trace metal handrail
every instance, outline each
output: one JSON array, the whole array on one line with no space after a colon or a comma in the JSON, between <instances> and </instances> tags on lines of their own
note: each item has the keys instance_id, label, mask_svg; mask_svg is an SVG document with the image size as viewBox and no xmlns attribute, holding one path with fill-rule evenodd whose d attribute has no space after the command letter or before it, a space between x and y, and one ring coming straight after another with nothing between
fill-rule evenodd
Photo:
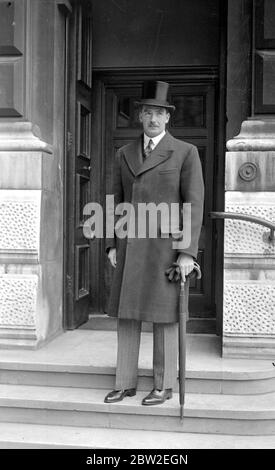
<instances>
[{"instance_id":1,"label":"metal handrail","mask_svg":"<svg viewBox=\"0 0 275 470\"><path fill-rule=\"evenodd\" d=\"M258 224L266 227L270 229L270 234L268 238L268 242L274 243L275 239L274 234L275 228L275 224L265 219L259 217L253 216L247 214L228 212L210 212L209 214L210 218L225 219L235 219L242 220Z\"/></svg>"}]
</instances>

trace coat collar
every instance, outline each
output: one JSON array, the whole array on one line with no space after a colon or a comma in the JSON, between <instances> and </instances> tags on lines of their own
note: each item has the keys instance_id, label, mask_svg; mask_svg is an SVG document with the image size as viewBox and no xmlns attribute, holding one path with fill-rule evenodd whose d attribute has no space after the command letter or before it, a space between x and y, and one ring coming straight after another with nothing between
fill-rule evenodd
<instances>
[{"instance_id":1,"label":"coat collar","mask_svg":"<svg viewBox=\"0 0 275 470\"><path fill-rule=\"evenodd\" d=\"M140 175L140 174L153 168L168 159L171 155L174 149L173 138L169 132L166 132L166 134L159 143L154 149L151 154L144 162L143 159L143 140L142 136L131 145L125 149L124 153L125 159L130 169L135 176Z\"/></svg>"}]
</instances>

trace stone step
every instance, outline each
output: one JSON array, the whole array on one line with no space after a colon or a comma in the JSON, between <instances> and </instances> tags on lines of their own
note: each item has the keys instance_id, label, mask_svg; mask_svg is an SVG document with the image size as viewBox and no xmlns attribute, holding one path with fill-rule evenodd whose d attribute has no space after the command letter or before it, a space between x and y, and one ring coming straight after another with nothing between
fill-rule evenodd
<instances>
[{"instance_id":1,"label":"stone step","mask_svg":"<svg viewBox=\"0 0 275 470\"><path fill-rule=\"evenodd\" d=\"M59 387L78 387L91 389L93 388L111 390L115 387L115 367L90 367L89 369L78 366L67 366L63 368L56 368L50 365L46 369L41 365L33 365L29 369L27 363L24 369L21 363L20 368L12 369L10 364L8 369L0 366L0 384L44 386ZM246 395L251 395L274 392L275 390L275 377L268 374L260 376L255 373L241 372L233 374L231 373L212 371L201 371L187 370L186 375L186 393L215 394ZM138 390L143 391L150 391L153 387L153 380L152 371L147 369L139 369L138 378ZM178 381L174 391L178 392Z\"/></svg>"},{"instance_id":2,"label":"stone step","mask_svg":"<svg viewBox=\"0 0 275 470\"><path fill-rule=\"evenodd\" d=\"M238 436L228 435L170 432L121 429L95 428L68 426L44 425L17 423L0 423L0 449L92 449L86 456L93 456L95 449L180 449L183 456L185 454L184 449L275 449L275 441L274 436Z\"/></svg>"},{"instance_id":3,"label":"stone step","mask_svg":"<svg viewBox=\"0 0 275 470\"><path fill-rule=\"evenodd\" d=\"M16 385L0 385L0 422L8 422L71 426L145 430L191 433L201 433L240 435L270 435L275 434L275 393L253 396L244 396L205 394L186 394L186 400L183 422L179 417L178 394L175 393L172 399L167 401L161 406L142 406L141 401L145 394L139 391L135 397L127 398L121 402L110 405L103 402L104 397L109 390L103 390L80 388L28 386Z\"/></svg>"},{"instance_id":4,"label":"stone step","mask_svg":"<svg viewBox=\"0 0 275 470\"><path fill-rule=\"evenodd\" d=\"M116 364L116 333L111 331L82 331L76 330L61 335L42 348L34 351L21 350L19 356L16 350L2 350L0 357L0 383L4 384L33 385L106 389L113 390ZM256 394L267 393L275 391L275 368L270 360L225 359L220 357L220 338L212 335L187 335L186 389L188 393L245 394ZM138 389L144 391L150 390L153 386L152 371L152 333L142 333L139 363L139 374Z\"/></svg>"},{"instance_id":5,"label":"stone step","mask_svg":"<svg viewBox=\"0 0 275 470\"><path fill-rule=\"evenodd\" d=\"M207 317L203 316L201 317L197 316L189 319L187 323L187 333L196 334L216 334L216 318L211 315ZM117 319L108 316L103 314L95 314L90 315L88 321L79 327L80 330L94 330L117 331ZM142 322L142 331L147 332L152 332L152 323L148 322Z\"/></svg>"}]
</instances>

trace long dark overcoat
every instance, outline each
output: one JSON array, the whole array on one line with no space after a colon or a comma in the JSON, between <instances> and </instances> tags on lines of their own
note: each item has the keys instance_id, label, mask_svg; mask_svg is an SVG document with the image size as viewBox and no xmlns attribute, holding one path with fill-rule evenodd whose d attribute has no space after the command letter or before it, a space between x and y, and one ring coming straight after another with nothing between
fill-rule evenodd
<instances>
[{"instance_id":1,"label":"long dark overcoat","mask_svg":"<svg viewBox=\"0 0 275 470\"><path fill-rule=\"evenodd\" d=\"M204 188L200 161L196 147L190 144L174 138L167 133L144 162L142 153L143 143L142 136L136 141L121 148L117 154L115 167L113 192L116 204L123 202L131 202L136 210L138 203L174 203L191 202L191 245L182 251L194 257L197 257L198 243L202 223ZM172 248L172 235L164 238L160 235L156 238L117 238L107 240L106 248L117 247L117 265L114 271L112 286L107 311L108 315L121 318L164 323L178 321L178 307L179 283L169 282L165 272L177 258L179 252Z\"/></svg>"}]
</instances>

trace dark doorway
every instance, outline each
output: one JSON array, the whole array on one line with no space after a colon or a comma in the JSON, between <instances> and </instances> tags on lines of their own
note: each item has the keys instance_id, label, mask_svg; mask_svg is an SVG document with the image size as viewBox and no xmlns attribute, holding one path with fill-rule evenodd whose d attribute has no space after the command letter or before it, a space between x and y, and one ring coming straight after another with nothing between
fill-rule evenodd
<instances>
[{"instance_id":1,"label":"dark doorway","mask_svg":"<svg viewBox=\"0 0 275 470\"><path fill-rule=\"evenodd\" d=\"M217 255L221 257L223 248L222 235L214 231L207 212L223 209L224 126L225 112L223 95L225 50L225 32L223 20L227 17L220 0L192 0L168 2L164 0L116 1L104 0L100 2L84 0L75 3L67 24L68 48L67 54L68 97L66 133L67 153L66 215L65 296L65 328L75 328L97 314L103 317L110 288L112 273L104 250L104 240L96 239L91 242L83 236L83 208L87 201L100 202L104 208L105 194L110 194L115 151L121 146L135 139L141 132L133 102L140 97L143 79L161 79L170 83L170 100L178 107L169 124L169 130L175 137L195 144L198 148L203 168L206 190L204 223L200 242L199 259L203 272L202 280L192 283L190 291L190 320L187 327L189 332L216 333L216 305L221 294L217 292L222 284L222 267Z\"/></svg>"},{"instance_id":2,"label":"dark doorway","mask_svg":"<svg viewBox=\"0 0 275 470\"><path fill-rule=\"evenodd\" d=\"M198 147L202 165L206 189L205 212L202 232L200 240L198 260L204 274L202 280L192 282L190 290L190 319L188 327L189 331L198 332L215 332L214 274L213 241L213 232L212 221L206 216L213 208L214 191L215 143L215 120L217 77L214 71L196 68L196 70L185 69L170 71L169 75L164 71L159 70L156 76L152 71L149 78L162 79L168 81L170 85L170 101L176 105L176 112L172 115L169 125L169 130L175 137L192 143ZM122 72L95 73L93 85L93 108L98 119L98 124L94 124L93 131L92 148L93 158L96 163L96 173L101 177L93 184L95 200L104 204L106 194L110 194L111 188L115 153L117 149L137 138L142 133L138 120L138 112L133 103L141 97L142 82L149 75L136 70L134 74L126 71ZM104 250L104 241L99 240L91 246L94 263L94 274L91 278L93 295L92 302L92 310L96 313L104 313L110 289L112 270Z\"/></svg>"}]
</instances>

